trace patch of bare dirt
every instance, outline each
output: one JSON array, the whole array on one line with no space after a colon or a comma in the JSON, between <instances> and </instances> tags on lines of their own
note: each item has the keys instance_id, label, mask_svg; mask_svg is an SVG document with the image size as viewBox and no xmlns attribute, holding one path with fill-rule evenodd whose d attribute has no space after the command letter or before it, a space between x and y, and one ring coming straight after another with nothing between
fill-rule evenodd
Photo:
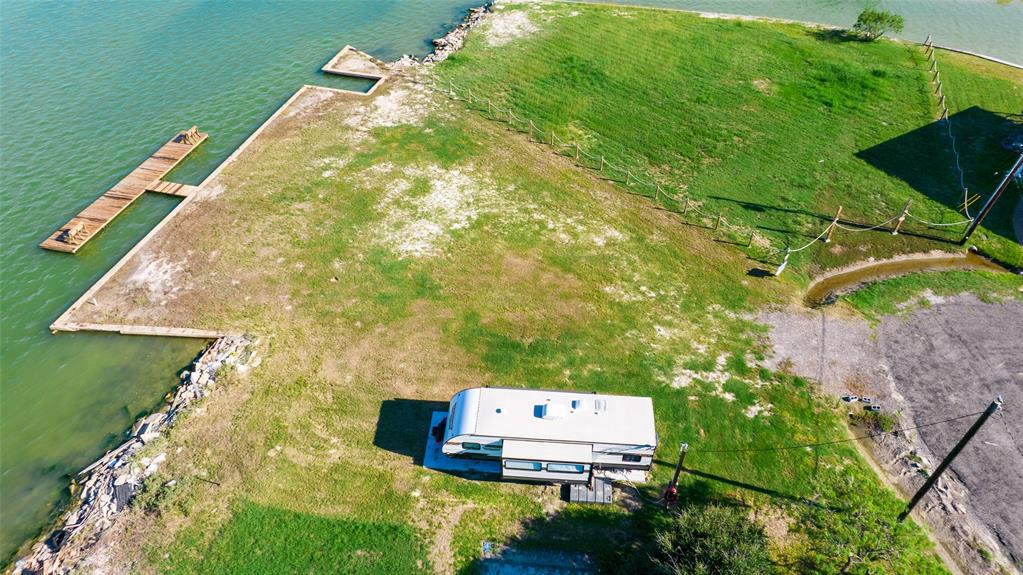
<instances>
[{"instance_id":1,"label":"patch of bare dirt","mask_svg":"<svg viewBox=\"0 0 1023 575\"><path fill-rule=\"evenodd\" d=\"M533 33L539 31L539 27L531 20L528 8L519 10L498 12L489 18L483 30L488 46L502 46L511 42L516 39L528 36Z\"/></svg>"},{"instance_id":2,"label":"patch of bare dirt","mask_svg":"<svg viewBox=\"0 0 1023 575\"><path fill-rule=\"evenodd\" d=\"M817 381L832 395L868 395L887 412L896 415L901 429L982 411L998 395L1004 396L1004 410L990 419L916 510L964 573L998 573L1001 565L1015 565L1023 558L1023 506L1013 494L1023 492L1023 453L1017 443L1023 436L1023 340L1019 335L1023 320L1023 303L1012 301L989 305L968 294L937 301L932 307L885 319L875 329L862 319L843 317L835 311L788 310L765 313L759 319L770 326L774 355L767 360L768 368L790 368L794 373ZM976 416L877 438L868 444L878 463L905 495L921 487L925 477L950 450ZM996 560L990 563L981 555L981 547L993 553ZM862 404L850 403L850 413L862 410Z\"/></svg>"}]
</instances>

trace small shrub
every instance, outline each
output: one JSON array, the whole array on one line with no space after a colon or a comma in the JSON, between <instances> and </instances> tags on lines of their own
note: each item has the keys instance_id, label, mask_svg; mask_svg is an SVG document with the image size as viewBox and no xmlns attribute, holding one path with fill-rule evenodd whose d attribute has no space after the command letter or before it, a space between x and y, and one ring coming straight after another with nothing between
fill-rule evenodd
<instances>
[{"instance_id":1,"label":"small shrub","mask_svg":"<svg viewBox=\"0 0 1023 575\"><path fill-rule=\"evenodd\" d=\"M691 507L680 513L672 515L656 534L656 553L652 558L658 573L672 575L712 575L716 574L747 575L774 573L774 567L770 560L767 547L768 539L762 527L749 519L742 509L712 505L703 507Z\"/></svg>"},{"instance_id":2,"label":"small shrub","mask_svg":"<svg viewBox=\"0 0 1023 575\"><path fill-rule=\"evenodd\" d=\"M859 15L852 29L863 38L872 41L879 38L888 32L901 33L904 28L904 18L900 15L881 10L865 9Z\"/></svg>"},{"instance_id":3,"label":"small shrub","mask_svg":"<svg viewBox=\"0 0 1023 575\"><path fill-rule=\"evenodd\" d=\"M860 412L852 415L851 418L854 424L862 426L872 432L881 432L888 433L896 429L897 423L897 419L893 414L882 412Z\"/></svg>"}]
</instances>

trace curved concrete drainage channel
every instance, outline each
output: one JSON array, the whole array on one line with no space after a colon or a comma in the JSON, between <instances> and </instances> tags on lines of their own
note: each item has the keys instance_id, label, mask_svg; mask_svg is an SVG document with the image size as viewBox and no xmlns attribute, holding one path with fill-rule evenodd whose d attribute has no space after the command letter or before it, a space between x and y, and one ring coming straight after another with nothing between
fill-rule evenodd
<instances>
[{"instance_id":1,"label":"curved concrete drainage channel","mask_svg":"<svg viewBox=\"0 0 1023 575\"><path fill-rule=\"evenodd\" d=\"M1011 273L1007 269L973 251L963 253L946 253L915 255L858 264L823 275L812 282L803 299L809 306L818 306L833 303L837 296L849 292L872 282L917 272L953 270L984 270Z\"/></svg>"}]
</instances>

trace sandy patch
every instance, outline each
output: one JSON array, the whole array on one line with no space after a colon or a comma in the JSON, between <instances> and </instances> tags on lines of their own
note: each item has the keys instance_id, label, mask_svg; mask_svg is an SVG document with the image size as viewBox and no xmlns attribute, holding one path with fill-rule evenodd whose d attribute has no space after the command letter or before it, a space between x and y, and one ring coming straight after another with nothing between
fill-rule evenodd
<instances>
[{"instance_id":1,"label":"sandy patch","mask_svg":"<svg viewBox=\"0 0 1023 575\"><path fill-rule=\"evenodd\" d=\"M318 89L308 91L288 108L283 115L286 118L304 115L311 111L322 103L334 97L338 93L328 90Z\"/></svg>"},{"instance_id":2,"label":"sandy patch","mask_svg":"<svg viewBox=\"0 0 1023 575\"><path fill-rule=\"evenodd\" d=\"M138 265L125 282L129 288L142 289L146 291L151 301L163 304L168 300L176 297L181 287L175 284L175 279L183 269L184 261L174 262L165 257L155 258L149 254L142 254Z\"/></svg>"},{"instance_id":3,"label":"sandy patch","mask_svg":"<svg viewBox=\"0 0 1023 575\"><path fill-rule=\"evenodd\" d=\"M394 88L385 94L378 95L369 102L359 105L345 121L345 125L362 132L383 127L393 127L401 125L419 125L433 107L432 100L426 87L418 84L402 84Z\"/></svg>"},{"instance_id":4,"label":"sandy patch","mask_svg":"<svg viewBox=\"0 0 1023 575\"><path fill-rule=\"evenodd\" d=\"M495 186L489 179L477 173L472 166L448 169L433 165L423 168L413 167L403 169L402 178L393 180L378 207L386 215L375 235L382 243L402 257L426 257L440 255L447 240L457 231L468 228L480 215L493 207L489 200L497 197ZM410 197L409 193L415 182L428 181L429 191L424 195Z\"/></svg>"},{"instance_id":5,"label":"sandy patch","mask_svg":"<svg viewBox=\"0 0 1023 575\"><path fill-rule=\"evenodd\" d=\"M527 10L515 10L515 11L499 13L491 17L489 25L484 32L489 46L501 46L507 44L516 39L527 36L538 31L539 27L531 20Z\"/></svg>"}]
</instances>

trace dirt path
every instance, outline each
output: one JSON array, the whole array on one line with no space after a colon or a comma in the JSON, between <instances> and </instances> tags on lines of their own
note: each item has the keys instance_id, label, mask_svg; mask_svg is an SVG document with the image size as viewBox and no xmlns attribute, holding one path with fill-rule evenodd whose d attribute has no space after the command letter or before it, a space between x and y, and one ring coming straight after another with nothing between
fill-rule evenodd
<instances>
[{"instance_id":1,"label":"dirt path","mask_svg":"<svg viewBox=\"0 0 1023 575\"><path fill-rule=\"evenodd\" d=\"M967 573L995 572L979 551L980 546L996 552L1012 565L1023 561L1023 502L1013 494L1023 493L1023 452L1017 442L1023 440L1023 302L988 304L965 294L904 315L885 318L876 328L835 308L827 311L789 310L764 314L760 319L770 326L775 355L769 360L769 368L788 367L796 373L820 381L824 390L835 395L870 395L888 411L900 414L900 427L932 422L983 410L998 394L1004 395L1004 411L990 420L920 507L923 518ZM887 436L869 444L879 463L906 494L913 492L924 480L919 468L933 469L973 421L969 418L908 433L908 437ZM862 409L858 404L850 404L850 410Z\"/></svg>"}]
</instances>

